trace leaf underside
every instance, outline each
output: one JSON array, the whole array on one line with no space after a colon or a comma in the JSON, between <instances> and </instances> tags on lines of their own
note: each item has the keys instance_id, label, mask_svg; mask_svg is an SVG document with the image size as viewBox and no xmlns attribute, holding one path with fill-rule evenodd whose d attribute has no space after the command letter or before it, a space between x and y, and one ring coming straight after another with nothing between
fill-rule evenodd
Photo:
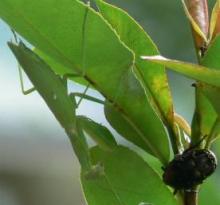
<instances>
[{"instance_id":1,"label":"leaf underside","mask_svg":"<svg viewBox=\"0 0 220 205\"><path fill-rule=\"evenodd\" d=\"M112 152L105 152L96 147L91 150L91 154L94 164L101 162L104 166L105 174L97 179L87 180L82 175L81 177L82 183L87 201L89 205L116 205L138 205L144 202L156 205L164 204L165 205L176 205L177 203L171 192L169 190L163 183L159 176L136 154L132 151L124 147L119 146Z\"/></svg>"}]
</instances>

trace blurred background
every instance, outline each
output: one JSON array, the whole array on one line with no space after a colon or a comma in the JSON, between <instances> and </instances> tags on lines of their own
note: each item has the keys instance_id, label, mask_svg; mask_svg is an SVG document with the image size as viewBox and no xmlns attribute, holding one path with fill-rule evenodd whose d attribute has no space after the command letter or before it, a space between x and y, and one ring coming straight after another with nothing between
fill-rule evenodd
<instances>
[{"instance_id":1,"label":"blurred background","mask_svg":"<svg viewBox=\"0 0 220 205\"><path fill-rule=\"evenodd\" d=\"M79 179L79 165L73 152L69 140L39 95L35 93L25 96L21 93L20 88L16 61L6 45L7 41L11 40L12 36L9 27L0 20L0 205L85 205L81 191ZM160 51L164 56L187 61L196 62L196 57L194 51L190 28L182 8L181 1L175 0L166 1L162 0L113 0L108 2L115 4L129 12L147 31L158 46ZM191 87L192 81L169 71L169 80L173 95L176 112L184 116L191 123L194 106L194 89ZM220 174L218 170L215 175L210 178L202 188L200 205L204 205L208 203L215 205L220 203L220 198L216 189L220 189ZM108 125L103 114L103 107L84 100L77 112L81 114L85 114L95 120ZM76 91L83 91L82 87L70 84L70 89ZM220 157L220 144L220 143L217 143L215 148ZM90 94L99 95L90 90ZM27 88L31 86L27 81L26 86ZM214 4L212 0L209 4Z\"/></svg>"}]
</instances>

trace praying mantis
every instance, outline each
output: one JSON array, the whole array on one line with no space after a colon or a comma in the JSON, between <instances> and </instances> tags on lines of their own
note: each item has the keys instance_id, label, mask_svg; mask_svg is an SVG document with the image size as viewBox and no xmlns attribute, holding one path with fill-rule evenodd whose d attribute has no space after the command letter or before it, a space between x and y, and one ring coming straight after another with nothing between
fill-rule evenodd
<instances>
[{"instance_id":1,"label":"praying mantis","mask_svg":"<svg viewBox=\"0 0 220 205\"><path fill-rule=\"evenodd\" d=\"M8 45L18 60L19 76L22 92L25 96L36 90L42 97L70 139L71 143L81 165L82 170L88 178L93 178L99 175L103 175L104 169L100 163L94 166L93 166L86 138L84 132L88 135L102 148L108 151L114 148L117 144L111 132L104 126L95 122L90 119L83 116L77 116L76 111L83 99L86 99L103 105L107 102L85 94L89 88L90 84L88 83L83 93L72 93L68 94L67 82L69 77L84 77L83 73L81 75L73 73L67 74L60 76L53 72L48 64L41 59L35 52L25 46L25 45L21 40L18 44L18 39L15 31L11 28L16 44L9 42ZM34 87L25 91L22 74L22 69L24 70ZM85 12L85 16L84 27L86 22L87 12ZM86 5L90 6L90 1L88 1ZM76 97L80 98L78 102L76 102ZM82 34L84 36L84 28ZM85 67L82 71L85 72Z\"/></svg>"},{"instance_id":2,"label":"praying mantis","mask_svg":"<svg viewBox=\"0 0 220 205\"><path fill-rule=\"evenodd\" d=\"M20 65L23 69L27 75L34 86L35 87L28 90L24 89L21 67L19 70L22 92L27 95L36 90L37 90L44 100L61 125L64 129L70 140L83 170L88 177L94 177L103 173L103 168L100 163L95 166L92 165L89 149L84 132L85 132L97 142L102 148L106 150L110 150L114 148L117 144L113 136L107 128L102 125L95 122L85 117L76 115L76 110L83 98L94 101L98 103L104 103L104 102L91 96L86 95L86 91L88 90L88 85L83 93L78 95L81 97L77 104L75 98L75 93L68 95L67 82L67 76L61 77L55 74L45 62L41 59L31 50L25 46L23 42L21 42L17 45L11 42L7 43L16 57Z\"/></svg>"}]
</instances>

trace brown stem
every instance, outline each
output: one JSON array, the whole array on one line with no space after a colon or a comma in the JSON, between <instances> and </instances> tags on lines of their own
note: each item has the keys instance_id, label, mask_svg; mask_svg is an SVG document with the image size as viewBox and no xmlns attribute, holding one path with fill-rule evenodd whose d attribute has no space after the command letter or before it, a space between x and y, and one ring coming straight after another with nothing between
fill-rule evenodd
<instances>
[{"instance_id":1,"label":"brown stem","mask_svg":"<svg viewBox=\"0 0 220 205\"><path fill-rule=\"evenodd\" d=\"M208 0L184 0L191 16L196 23L208 39L209 31L209 23L208 4ZM199 187L197 186L189 190L185 190L182 197L183 201L183 205L198 205L198 197ZM197 55L199 64L201 64L201 58L204 56L199 54L203 49L206 43L202 37L198 34L196 30L195 31L192 25L193 39L194 37L195 47L197 51ZM198 100L198 95L196 95L196 100Z\"/></svg>"},{"instance_id":2,"label":"brown stem","mask_svg":"<svg viewBox=\"0 0 220 205\"><path fill-rule=\"evenodd\" d=\"M198 205L198 191L196 190L185 190L184 193L184 205Z\"/></svg>"}]
</instances>

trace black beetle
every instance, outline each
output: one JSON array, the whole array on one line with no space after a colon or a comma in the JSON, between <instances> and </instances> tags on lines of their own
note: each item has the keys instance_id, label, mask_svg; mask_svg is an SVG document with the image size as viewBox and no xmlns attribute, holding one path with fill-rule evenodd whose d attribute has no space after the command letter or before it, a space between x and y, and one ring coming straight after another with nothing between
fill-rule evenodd
<instances>
[{"instance_id":1,"label":"black beetle","mask_svg":"<svg viewBox=\"0 0 220 205\"><path fill-rule=\"evenodd\" d=\"M164 183L174 188L175 192L182 189L185 190L192 189L193 187L202 183L204 179L205 179L209 176L215 171L217 164L217 160L214 153L211 151L207 149L190 149L190 148L186 150L181 154L177 154L171 162L164 168L163 179Z\"/></svg>"}]
</instances>

